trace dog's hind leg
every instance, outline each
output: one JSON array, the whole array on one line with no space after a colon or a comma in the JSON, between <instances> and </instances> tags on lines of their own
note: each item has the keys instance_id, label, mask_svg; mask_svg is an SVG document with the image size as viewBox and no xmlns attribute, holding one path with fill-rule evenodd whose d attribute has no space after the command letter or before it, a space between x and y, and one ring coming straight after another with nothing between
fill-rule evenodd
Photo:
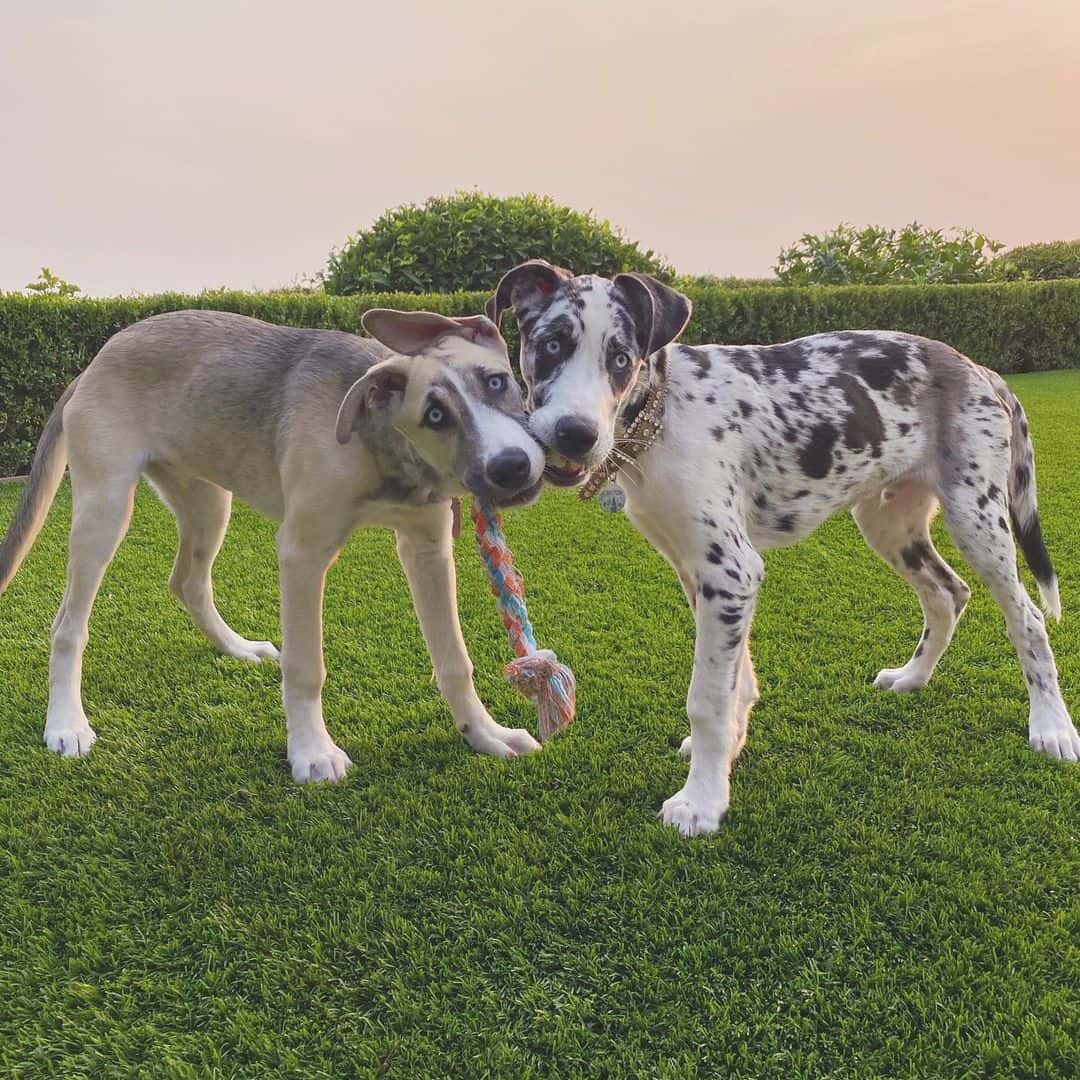
<instances>
[{"instance_id":1,"label":"dog's hind leg","mask_svg":"<svg viewBox=\"0 0 1080 1080\"><path fill-rule=\"evenodd\" d=\"M245 639L230 628L217 610L213 596L212 567L223 541L231 511L231 494L213 483L196 478L184 478L158 465L151 465L146 472L147 478L175 514L179 537L179 546L169 582L170 591L182 602L194 621L218 651L228 656L256 663L268 658L278 659L278 649L270 642Z\"/></svg>"},{"instance_id":2,"label":"dog's hind leg","mask_svg":"<svg viewBox=\"0 0 1080 1080\"><path fill-rule=\"evenodd\" d=\"M526 730L508 728L497 723L490 715L476 693L473 681L473 668L461 630L458 615L451 529L451 510L448 502L418 511L408 526L397 528L397 551L411 590L415 609L434 669L439 689L451 710L456 728L470 746L480 753L506 758L538 750L540 746Z\"/></svg>"},{"instance_id":3,"label":"dog's hind leg","mask_svg":"<svg viewBox=\"0 0 1080 1080\"><path fill-rule=\"evenodd\" d=\"M137 464L126 470L115 462L84 461L74 448L71 452L72 523L70 535L67 586L62 603L53 624L49 670L49 698L44 740L48 748L65 756L80 756L88 753L96 738L86 718L81 696L82 660L87 640L89 616L105 571L129 526L138 471Z\"/></svg>"},{"instance_id":4,"label":"dog's hind leg","mask_svg":"<svg viewBox=\"0 0 1080 1080\"><path fill-rule=\"evenodd\" d=\"M929 524L937 508L937 497L927 485L919 481L908 481L858 503L852 511L856 523L870 547L903 578L909 583L916 593L924 616L922 635L909 661L902 668L880 670L873 685L899 693L914 691L926 686L949 643L970 595L969 587L943 560L930 539Z\"/></svg>"},{"instance_id":5,"label":"dog's hind leg","mask_svg":"<svg viewBox=\"0 0 1080 1080\"><path fill-rule=\"evenodd\" d=\"M1061 695L1054 658L1047 636L1044 616L1023 586L1018 573L1015 545L1009 524L1008 461L977 450L965 458L983 458L983 466L944 485L941 497L947 527L958 548L989 588L1005 617L1008 634L1016 649L1030 695L1029 742L1032 748L1049 756L1070 761L1080 761L1080 740Z\"/></svg>"}]
</instances>

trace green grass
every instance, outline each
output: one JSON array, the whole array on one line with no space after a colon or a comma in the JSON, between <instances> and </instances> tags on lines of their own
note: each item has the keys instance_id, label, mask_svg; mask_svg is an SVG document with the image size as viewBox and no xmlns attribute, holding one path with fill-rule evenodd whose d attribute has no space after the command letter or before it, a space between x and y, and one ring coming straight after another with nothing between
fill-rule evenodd
<instances>
[{"instance_id":1,"label":"green grass","mask_svg":"<svg viewBox=\"0 0 1080 1080\"><path fill-rule=\"evenodd\" d=\"M1080 1066L1078 963L1080 959L1080 770L1028 752L1024 685L1000 615L980 586L931 687L916 697L893 697L870 687L876 670L907 660L921 627L914 595L861 544L848 518L833 521L800 547L771 555L753 639L763 692L733 784L733 811L719 835L687 842L653 816L686 775L677 753L692 655L692 623L672 572L623 519L554 491L508 525L542 643L555 647L579 675L579 721L537 756L505 764L469 753L439 700L388 533L357 533L330 577L326 614L328 727L356 764L344 786L297 787L288 776L276 664L254 667L215 656L165 589L175 541L172 519L147 490L97 603L85 665L85 702L100 741L86 761L61 760L42 748L49 626L61 596L69 500L65 486L37 546L0 606L0 1070L14 1076L986 1076L1067 1076ZM1016 377L1037 441L1042 520L1061 576L1066 621L1051 631L1066 697L1080 710L1080 372ZM278 637L272 526L239 507L215 573L220 607L241 634ZM461 612L481 694L501 722L533 726L533 712L499 680L508 651L470 539L458 542ZM19 488L0 487L0 520L10 520Z\"/></svg>"}]
</instances>

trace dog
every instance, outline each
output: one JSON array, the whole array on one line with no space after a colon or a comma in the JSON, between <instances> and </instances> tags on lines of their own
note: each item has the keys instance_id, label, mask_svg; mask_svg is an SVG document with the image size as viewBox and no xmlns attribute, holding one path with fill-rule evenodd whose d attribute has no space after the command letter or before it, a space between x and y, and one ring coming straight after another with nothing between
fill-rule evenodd
<instances>
[{"instance_id":1,"label":"dog","mask_svg":"<svg viewBox=\"0 0 1080 1080\"><path fill-rule=\"evenodd\" d=\"M517 316L531 430L548 452L547 480L556 484L581 485L596 469L617 470L629 518L675 568L695 617L696 644L687 708L691 731L681 750L691 761L686 785L662 805L661 818L687 835L715 832L729 807L729 769L744 743L758 688L748 646L749 629L765 568L760 552L795 543L842 508L849 508L869 546L914 588L925 616L922 637L906 665L881 671L875 685L900 694L926 686L969 598L969 588L943 560L930 539L929 524L940 504L950 535L1003 610L1030 691L1029 745L1057 759L1080 759L1080 740L1063 701L1043 616L1019 581L1011 526L1036 579L1047 612L1060 618L1059 590L1037 514L1033 449L1023 407L1001 378L942 343L902 333L858 331L821 334L773 346L672 345L692 314L689 298L647 275L579 276L536 259L507 272L485 309L497 326L508 306ZM645 432L659 431L655 439L626 436L638 416L661 416Z\"/></svg>"},{"instance_id":2,"label":"dog","mask_svg":"<svg viewBox=\"0 0 1080 1080\"><path fill-rule=\"evenodd\" d=\"M391 527L441 692L464 739L477 751L506 759L540 748L526 731L497 725L476 695L457 612L452 544L452 497L468 492L502 507L531 503L543 485L544 454L528 431L522 400L500 332L485 316L453 319L433 313L375 309L362 317L371 340L344 332L283 327L230 313L195 310L156 315L118 332L67 389L46 423L16 514L0 548L0 593L6 588L36 538L68 463L73 493L67 589L52 629L45 745L64 756L86 755L95 740L81 701L81 665L92 605L104 573L129 525L137 480L144 475L176 517L180 544L168 586L215 647L228 656L254 662L279 656L271 642L245 640L228 626L215 607L210 572L227 528L233 494L281 525L276 540L281 592L283 698L287 724L287 758L295 781L341 781L352 763L327 733L323 717L322 601L325 574L354 528Z\"/></svg>"}]
</instances>

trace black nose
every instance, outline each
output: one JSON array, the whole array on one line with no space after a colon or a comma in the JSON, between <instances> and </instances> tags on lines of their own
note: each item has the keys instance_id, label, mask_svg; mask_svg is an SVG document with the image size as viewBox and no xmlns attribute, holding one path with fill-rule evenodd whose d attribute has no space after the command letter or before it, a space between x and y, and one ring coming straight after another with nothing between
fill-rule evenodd
<instances>
[{"instance_id":1,"label":"black nose","mask_svg":"<svg viewBox=\"0 0 1080 1080\"><path fill-rule=\"evenodd\" d=\"M531 466L528 454L522 448L509 448L501 451L489 461L486 471L490 482L500 488L513 489L523 486L529 477Z\"/></svg>"},{"instance_id":2,"label":"black nose","mask_svg":"<svg viewBox=\"0 0 1080 1080\"><path fill-rule=\"evenodd\" d=\"M591 450L597 441L598 433L596 426L578 416L562 417L556 424L554 430L557 449L566 456L573 457L583 456Z\"/></svg>"}]
</instances>

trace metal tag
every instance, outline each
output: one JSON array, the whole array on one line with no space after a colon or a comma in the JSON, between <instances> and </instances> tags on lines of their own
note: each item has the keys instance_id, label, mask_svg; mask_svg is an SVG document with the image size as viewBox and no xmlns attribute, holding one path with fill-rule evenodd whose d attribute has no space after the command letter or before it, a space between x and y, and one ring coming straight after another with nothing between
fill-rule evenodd
<instances>
[{"instance_id":1,"label":"metal tag","mask_svg":"<svg viewBox=\"0 0 1080 1080\"><path fill-rule=\"evenodd\" d=\"M599 491L599 505L605 512L614 513L622 511L626 503L626 493L618 484L609 483Z\"/></svg>"}]
</instances>

